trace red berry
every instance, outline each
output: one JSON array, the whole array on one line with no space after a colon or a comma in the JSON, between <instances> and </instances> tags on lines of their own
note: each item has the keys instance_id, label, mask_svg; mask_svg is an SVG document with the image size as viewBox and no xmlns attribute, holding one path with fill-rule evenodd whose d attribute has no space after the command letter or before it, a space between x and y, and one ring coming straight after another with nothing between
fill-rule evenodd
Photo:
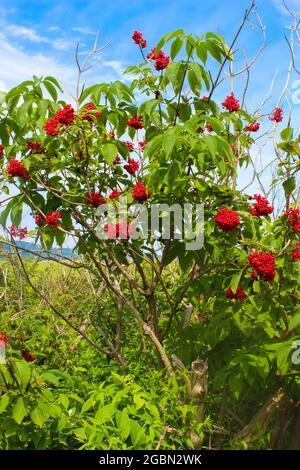
<instances>
[{"instance_id":1,"label":"red berry","mask_svg":"<svg viewBox=\"0 0 300 470\"><path fill-rule=\"evenodd\" d=\"M226 208L225 208L218 211L214 218L219 228L225 232L228 232L240 225L240 219L237 213L233 211Z\"/></svg>"},{"instance_id":2,"label":"red berry","mask_svg":"<svg viewBox=\"0 0 300 470\"><path fill-rule=\"evenodd\" d=\"M95 193L89 193L87 196L87 203L92 206L97 207L101 205L106 203L106 201L104 197L98 193L97 192Z\"/></svg>"},{"instance_id":3,"label":"red berry","mask_svg":"<svg viewBox=\"0 0 300 470\"><path fill-rule=\"evenodd\" d=\"M248 256L248 261L254 268L257 274L262 275L265 281L270 281L274 279L275 275L275 257L270 253L264 253L255 251Z\"/></svg>"},{"instance_id":4,"label":"red berry","mask_svg":"<svg viewBox=\"0 0 300 470\"><path fill-rule=\"evenodd\" d=\"M223 102L222 101L221 105L230 112L235 112L239 110L240 108L239 100L236 99L233 92L231 94L227 96Z\"/></svg>"},{"instance_id":5,"label":"red berry","mask_svg":"<svg viewBox=\"0 0 300 470\"><path fill-rule=\"evenodd\" d=\"M142 182L138 182L133 188L132 193L134 199L139 201L143 201L147 200L150 196L146 188Z\"/></svg>"}]
</instances>

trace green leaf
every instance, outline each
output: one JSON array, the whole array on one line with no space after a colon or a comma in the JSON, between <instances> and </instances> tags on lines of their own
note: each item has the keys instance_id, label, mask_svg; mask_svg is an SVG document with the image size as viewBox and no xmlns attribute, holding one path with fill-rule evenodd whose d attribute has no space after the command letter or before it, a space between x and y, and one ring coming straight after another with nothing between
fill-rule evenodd
<instances>
[{"instance_id":1,"label":"green leaf","mask_svg":"<svg viewBox=\"0 0 300 470\"><path fill-rule=\"evenodd\" d=\"M50 76L46 76L44 79L45 81L53 83L59 90L62 94L63 92L63 90L59 83L54 77Z\"/></svg>"},{"instance_id":2,"label":"green leaf","mask_svg":"<svg viewBox=\"0 0 300 470\"><path fill-rule=\"evenodd\" d=\"M15 421L17 424L21 424L24 418L28 413L24 403L24 401L23 397L19 397L14 405L12 409L12 416Z\"/></svg>"},{"instance_id":3,"label":"green leaf","mask_svg":"<svg viewBox=\"0 0 300 470\"><path fill-rule=\"evenodd\" d=\"M205 64L207 60L207 46L205 42L201 42L197 45L196 50L196 52L199 59Z\"/></svg>"},{"instance_id":4,"label":"green leaf","mask_svg":"<svg viewBox=\"0 0 300 470\"><path fill-rule=\"evenodd\" d=\"M12 224L16 226L17 228L20 224L22 219L22 202L19 200L14 206L12 209L11 214L11 218Z\"/></svg>"},{"instance_id":5,"label":"green leaf","mask_svg":"<svg viewBox=\"0 0 300 470\"><path fill-rule=\"evenodd\" d=\"M293 128L289 127L287 127L281 131L280 136L282 140L287 141L291 140L293 137Z\"/></svg>"},{"instance_id":6,"label":"green leaf","mask_svg":"<svg viewBox=\"0 0 300 470\"><path fill-rule=\"evenodd\" d=\"M41 375L42 379L51 384L58 386L59 384L60 377L59 377L52 372L46 372Z\"/></svg>"},{"instance_id":7,"label":"green leaf","mask_svg":"<svg viewBox=\"0 0 300 470\"><path fill-rule=\"evenodd\" d=\"M56 233L55 238L57 242L58 246L62 247L63 244L66 238L66 234L63 232L59 230L57 230Z\"/></svg>"},{"instance_id":8,"label":"green leaf","mask_svg":"<svg viewBox=\"0 0 300 470\"><path fill-rule=\"evenodd\" d=\"M295 177L291 177L289 178L282 183L285 193L286 197L287 196L291 195L294 190L295 190L296 186L296 184Z\"/></svg>"},{"instance_id":9,"label":"green leaf","mask_svg":"<svg viewBox=\"0 0 300 470\"><path fill-rule=\"evenodd\" d=\"M289 360L288 359L289 356L291 352L291 343L289 340L288 342L282 343L278 348L276 352L276 357L277 367L278 369L281 374L285 374L289 369L291 365Z\"/></svg>"},{"instance_id":10,"label":"green leaf","mask_svg":"<svg viewBox=\"0 0 300 470\"><path fill-rule=\"evenodd\" d=\"M7 394L5 394L1 396L0 401L0 413L3 413L7 407L10 401L10 396Z\"/></svg>"},{"instance_id":11,"label":"green leaf","mask_svg":"<svg viewBox=\"0 0 300 470\"><path fill-rule=\"evenodd\" d=\"M22 390L25 390L30 380L31 374L31 370L30 366L26 361L22 360L18 360L14 362L15 375L19 383L21 386Z\"/></svg>"},{"instance_id":12,"label":"green leaf","mask_svg":"<svg viewBox=\"0 0 300 470\"><path fill-rule=\"evenodd\" d=\"M23 82L10 90L6 95L5 98L7 103L12 99L16 97L19 99L21 94L29 90L26 84L33 83L31 82Z\"/></svg>"},{"instance_id":13,"label":"green leaf","mask_svg":"<svg viewBox=\"0 0 300 470\"><path fill-rule=\"evenodd\" d=\"M109 164L113 164L113 163L115 159L118 154L118 149L115 144L110 143L106 143L103 147L102 149L102 153L105 161Z\"/></svg>"},{"instance_id":14,"label":"green leaf","mask_svg":"<svg viewBox=\"0 0 300 470\"><path fill-rule=\"evenodd\" d=\"M121 439L124 441L127 439L130 433L130 419L128 415L128 414L123 411L118 411L116 414L116 422L119 432L120 430L121 435Z\"/></svg>"},{"instance_id":15,"label":"green leaf","mask_svg":"<svg viewBox=\"0 0 300 470\"><path fill-rule=\"evenodd\" d=\"M183 255L185 250L185 245L181 241L175 240L171 242L171 245L168 251L168 253L165 261L165 265L167 265L171 263L173 261L181 254Z\"/></svg>"},{"instance_id":16,"label":"green leaf","mask_svg":"<svg viewBox=\"0 0 300 470\"><path fill-rule=\"evenodd\" d=\"M132 443L134 447L141 446L142 443L145 442L145 434L144 430L137 421L130 419L130 434L132 442Z\"/></svg>"},{"instance_id":17,"label":"green leaf","mask_svg":"<svg viewBox=\"0 0 300 470\"><path fill-rule=\"evenodd\" d=\"M259 293L260 291L260 282L256 281L254 281L253 284L253 290L255 293Z\"/></svg>"},{"instance_id":18,"label":"green leaf","mask_svg":"<svg viewBox=\"0 0 300 470\"><path fill-rule=\"evenodd\" d=\"M4 229L6 226L6 222L9 214L12 208L15 203L15 201L16 200L12 199L3 210L0 215L0 223Z\"/></svg>"},{"instance_id":19,"label":"green leaf","mask_svg":"<svg viewBox=\"0 0 300 470\"><path fill-rule=\"evenodd\" d=\"M237 289L238 285L239 286L242 273L242 271L240 271L232 277L230 287L232 289L233 293L236 293Z\"/></svg>"},{"instance_id":20,"label":"green leaf","mask_svg":"<svg viewBox=\"0 0 300 470\"><path fill-rule=\"evenodd\" d=\"M190 70L188 73L188 80L190 87L194 94L198 96L199 95L201 90L200 85L201 87L201 82L193 71Z\"/></svg>"},{"instance_id":21,"label":"green leaf","mask_svg":"<svg viewBox=\"0 0 300 470\"><path fill-rule=\"evenodd\" d=\"M133 400L136 406L137 411L138 410L144 406L145 402L145 401L142 397L138 395L134 395L133 398Z\"/></svg>"},{"instance_id":22,"label":"green leaf","mask_svg":"<svg viewBox=\"0 0 300 470\"><path fill-rule=\"evenodd\" d=\"M300 324L300 310L294 314L289 323L289 330L291 331L298 327Z\"/></svg>"},{"instance_id":23,"label":"green leaf","mask_svg":"<svg viewBox=\"0 0 300 470\"><path fill-rule=\"evenodd\" d=\"M0 133L1 143L5 146L9 145L9 132L5 124L4 123L0 123Z\"/></svg>"},{"instance_id":24,"label":"green leaf","mask_svg":"<svg viewBox=\"0 0 300 470\"><path fill-rule=\"evenodd\" d=\"M215 157L216 154L218 149L217 138L214 136L210 136L210 135L202 138L202 143L204 143L209 151L212 157Z\"/></svg>"},{"instance_id":25,"label":"green leaf","mask_svg":"<svg viewBox=\"0 0 300 470\"><path fill-rule=\"evenodd\" d=\"M46 251L49 251L52 247L54 240L54 235L53 233L49 233L43 232L41 235L41 240L42 244Z\"/></svg>"},{"instance_id":26,"label":"green leaf","mask_svg":"<svg viewBox=\"0 0 300 470\"><path fill-rule=\"evenodd\" d=\"M195 75L196 79L199 84L201 84L202 72L202 67L196 62L190 62L189 65L190 69L191 68Z\"/></svg>"},{"instance_id":27,"label":"green leaf","mask_svg":"<svg viewBox=\"0 0 300 470\"><path fill-rule=\"evenodd\" d=\"M110 404L102 406L101 404L95 416L95 420L96 420L98 424L103 424L111 420L116 411L117 411L114 403L110 403Z\"/></svg>"},{"instance_id":28,"label":"green leaf","mask_svg":"<svg viewBox=\"0 0 300 470\"><path fill-rule=\"evenodd\" d=\"M96 401L94 397L90 397L83 405L81 411L81 413L84 413L90 409L95 405Z\"/></svg>"},{"instance_id":29,"label":"green leaf","mask_svg":"<svg viewBox=\"0 0 300 470\"><path fill-rule=\"evenodd\" d=\"M51 82L44 80L43 85L44 83L44 85L51 97L54 101L57 101L58 96L56 88L55 88Z\"/></svg>"},{"instance_id":30,"label":"green leaf","mask_svg":"<svg viewBox=\"0 0 300 470\"><path fill-rule=\"evenodd\" d=\"M171 46L170 53L171 58L173 61L176 56L177 56L181 49L183 44L183 40L179 35L173 42Z\"/></svg>"},{"instance_id":31,"label":"green leaf","mask_svg":"<svg viewBox=\"0 0 300 470\"><path fill-rule=\"evenodd\" d=\"M181 29L175 30L177 31L167 33L160 39L155 48L157 53L161 50L161 49L168 41L177 36L180 36L184 34L184 31Z\"/></svg>"},{"instance_id":32,"label":"green leaf","mask_svg":"<svg viewBox=\"0 0 300 470\"><path fill-rule=\"evenodd\" d=\"M207 42L207 47L211 56L215 59L220 63L222 62L222 54L221 54L219 46L216 43L216 42L210 40L208 41Z\"/></svg>"},{"instance_id":33,"label":"green leaf","mask_svg":"<svg viewBox=\"0 0 300 470\"><path fill-rule=\"evenodd\" d=\"M31 415L30 415L33 422L35 424L40 427L42 427L45 422L49 417L50 416L46 411L46 410L41 408L38 403L36 408L32 411Z\"/></svg>"},{"instance_id":34,"label":"green leaf","mask_svg":"<svg viewBox=\"0 0 300 470\"><path fill-rule=\"evenodd\" d=\"M180 172L180 168L178 162L176 161L174 161L170 166L165 178L166 179L169 186L172 187L176 184L176 180Z\"/></svg>"},{"instance_id":35,"label":"green leaf","mask_svg":"<svg viewBox=\"0 0 300 470\"><path fill-rule=\"evenodd\" d=\"M235 398L238 400L243 390L244 386L244 381L242 375L239 373L235 373L231 374L228 381L229 385L230 388Z\"/></svg>"},{"instance_id":36,"label":"green leaf","mask_svg":"<svg viewBox=\"0 0 300 470\"><path fill-rule=\"evenodd\" d=\"M152 99L154 100L149 100L143 103L143 104L139 109L139 114L143 114L144 116L148 116L152 119L155 111L155 109L158 105L158 100L156 100Z\"/></svg>"},{"instance_id":37,"label":"green leaf","mask_svg":"<svg viewBox=\"0 0 300 470\"><path fill-rule=\"evenodd\" d=\"M173 132L168 132L164 135L163 144L163 148L165 152L167 160L169 158L172 153L177 140L177 137L175 133Z\"/></svg>"}]
</instances>

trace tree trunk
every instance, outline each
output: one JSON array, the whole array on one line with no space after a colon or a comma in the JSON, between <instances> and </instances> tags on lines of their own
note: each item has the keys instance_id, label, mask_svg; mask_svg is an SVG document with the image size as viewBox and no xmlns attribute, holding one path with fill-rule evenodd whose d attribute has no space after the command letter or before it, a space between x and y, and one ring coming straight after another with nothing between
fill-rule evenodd
<instances>
[{"instance_id":1,"label":"tree trunk","mask_svg":"<svg viewBox=\"0 0 300 470\"><path fill-rule=\"evenodd\" d=\"M271 397L253 417L247 425L240 431L235 436L234 440L242 440L249 444L256 438L257 434L266 431L271 418L275 413L283 409L287 406L289 400L287 396L283 390L279 389L274 396Z\"/></svg>"},{"instance_id":2,"label":"tree trunk","mask_svg":"<svg viewBox=\"0 0 300 470\"><path fill-rule=\"evenodd\" d=\"M192 363L191 367L190 382L188 390L188 399L190 400L191 404L195 406L195 412L192 420L200 423L203 422L205 410L205 399L207 395L208 367L207 362L202 360L197 360ZM190 437L193 443L194 449L201 449L202 443L202 439L191 429L190 433Z\"/></svg>"}]
</instances>

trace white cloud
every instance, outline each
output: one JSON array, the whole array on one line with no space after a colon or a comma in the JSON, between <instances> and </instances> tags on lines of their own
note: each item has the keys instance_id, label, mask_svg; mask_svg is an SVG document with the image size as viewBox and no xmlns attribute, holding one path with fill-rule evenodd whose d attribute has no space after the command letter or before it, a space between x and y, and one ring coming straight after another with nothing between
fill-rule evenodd
<instances>
[{"instance_id":1,"label":"white cloud","mask_svg":"<svg viewBox=\"0 0 300 470\"><path fill-rule=\"evenodd\" d=\"M109 67L113 69L119 77L122 77L123 75L124 70L124 66L122 63L122 62L116 60L113 60L109 61L103 61L102 63L105 67Z\"/></svg>"},{"instance_id":2,"label":"white cloud","mask_svg":"<svg viewBox=\"0 0 300 470\"><path fill-rule=\"evenodd\" d=\"M56 26L50 26L49 28L48 26L48 31L52 32L59 31L60 29L60 27Z\"/></svg>"},{"instance_id":3,"label":"white cloud","mask_svg":"<svg viewBox=\"0 0 300 470\"><path fill-rule=\"evenodd\" d=\"M57 39L52 42L53 41L50 41L54 48L60 50L69 50L74 49L75 52L75 42L69 40L63 39Z\"/></svg>"},{"instance_id":4,"label":"white cloud","mask_svg":"<svg viewBox=\"0 0 300 470\"><path fill-rule=\"evenodd\" d=\"M41 53L32 54L24 52L11 44L2 37L0 40L0 47L1 51L0 60L0 80L1 88L7 91L12 87L25 80L31 79L33 74L39 76L54 75L64 83L68 89L73 89L76 76L75 66L74 68L61 63L49 55L47 56Z\"/></svg>"},{"instance_id":5,"label":"white cloud","mask_svg":"<svg viewBox=\"0 0 300 470\"><path fill-rule=\"evenodd\" d=\"M16 37L29 39L30 41L37 42L49 42L49 39L40 35L33 29L22 26L20 26L13 24L5 24L4 29L7 34L11 35Z\"/></svg>"},{"instance_id":6,"label":"white cloud","mask_svg":"<svg viewBox=\"0 0 300 470\"><path fill-rule=\"evenodd\" d=\"M95 32L91 31L88 27L74 27L72 30L72 31L82 33L80 34L95 35Z\"/></svg>"},{"instance_id":7,"label":"white cloud","mask_svg":"<svg viewBox=\"0 0 300 470\"><path fill-rule=\"evenodd\" d=\"M2 36L6 38L7 37L14 37L18 39L27 40L37 43L46 43L58 50L69 50L74 46L74 42L63 38L57 38L54 40L50 39L49 37L40 35L36 30L19 25L2 22ZM58 31L60 28L56 26L51 26L53 27L48 28L48 31Z\"/></svg>"},{"instance_id":8,"label":"white cloud","mask_svg":"<svg viewBox=\"0 0 300 470\"><path fill-rule=\"evenodd\" d=\"M40 35L35 29L27 27L1 21L1 31L0 36L8 40L8 38L17 38L23 46L26 40L32 42L42 44L48 44L55 49L62 51L71 50L75 48L75 41L70 39L62 38L58 38L52 39L46 36ZM50 26L47 30L51 32L59 31L61 29L57 26Z\"/></svg>"},{"instance_id":9,"label":"white cloud","mask_svg":"<svg viewBox=\"0 0 300 470\"><path fill-rule=\"evenodd\" d=\"M1 52L0 59L0 91L6 91L25 80L31 79L33 75L42 76L52 75L56 77L66 91L65 99L70 101L70 93L73 93L76 87L77 71L74 58L74 65L69 65L59 60L50 52L52 50L47 51L47 55L44 53L31 53L18 46L11 44L7 38L2 34L0 34L0 48ZM82 77L87 86L105 81L110 82L122 77L124 66L121 61L111 61L99 60L93 69ZM66 47L67 43L59 45ZM75 46L72 42L68 46Z\"/></svg>"}]
</instances>

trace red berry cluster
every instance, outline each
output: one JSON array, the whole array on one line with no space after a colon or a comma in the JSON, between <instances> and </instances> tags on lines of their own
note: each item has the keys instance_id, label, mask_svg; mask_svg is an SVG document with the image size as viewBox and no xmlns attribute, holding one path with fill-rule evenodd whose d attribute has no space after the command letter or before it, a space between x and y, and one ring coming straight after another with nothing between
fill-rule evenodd
<instances>
[{"instance_id":1,"label":"red berry cluster","mask_svg":"<svg viewBox=\"0 0 300 470\"><path fill-rule=\"evenodd\" d=\"M127 221L120 221L122 222L115 224L117 225L109 224L105 224L104 229L107 235L108 240L109 239L115 239L119 238L124 239L130 238L134 230L133 226Z\"/></svg>"},{"instance_id":2,"label":"red berry cluster","mask_svg":"<svg viewBox=\"0 0 300 470\"><path fill-rule=\"evenodd\" d=\"M10 176L16 177L20 177L24 179L24 180L28 180L30 177L28 172L23 163L15 159L14 159L10 161L7 168L7 171Z\"/></svg>"},{"instance_id":3,"label":"red berry cluster","mask_svg":"<svg viewBox=\"0 0 300 470\"><path fill-rule=\"evenodd\" d=\"M171 57L167 56L161 49L157 54L155 48L154 48L146 55L147 59L155 61L154 66L157 71L161 71L165 69L169 64L170 60L170 58Z\"/></svg>"},{"instance_id":4,"label":"red berry cluster","mask_svg":"<svg viewBox=\"0 0 300 470\"><path fill-rule=\"evenodd\" d=\"M137 130L140 129L144 128L143 123L142 124L143 117L140 115L135 115L135 116L131 118L127 121L127 125Z\"/></svg>"},{"instance_id":5,"label":"red berry cluster","mask_svg":"<svg viewBox=\"0 0 300 470\"><path fill-rule=\"evenodd\" d=\"M121 192L117 190L113 190L109 196L109 199L113 200L118 198L120 196Z\"/></svg>"},{"instance_id":6,"label":"red berry cluster","mask_svg":"<svg viewBox=\"0 0 300 470\"><path fill-rule=\"evenodd\" d=\"M278 107L276 107L270 115L269 118L270 121L277 122L277 123L282 122L283 118L283 112L282 108Z\"/></svg>"},{"instance_id":7,"label":"red berry cluster","mask_svg":"<svg viewBox=\"0 0 300 470\"><path fill-rule=\"evenodd\" d=\"M67 126L71 124L72 124L75 119L75 112L72 106L70 105L66 105L58 111L55 116L51 118L45 123L44 128L45 132L49 135L54 136L58 135L60 125L63 126Z\"/></svg>"},{"instance_id":8,"label":"red berry cluster","mask_svg":"<svg viewBox=\"0 0 300 470\"><path fill-rule=\"evenodd\" d=\"M138 142L140 150L143 151L144 151L145 147L147 143L147 141L145 140L141 141Z\"/></svg>"},{"instance_id":9,"label":"red berry cluster","mask_svg":"<svg viewBox=\"0 0 300 470\"><path fill-rule=\"evenodd\" d=\"M11 337L4 332L0 332L0 346L4 349L6 348L10 340L11 341L18 341L22 342L24 341L24 337L20 336L16 337ZM28 350L26 349L21 349L21 353L23 358L28 362L33 362L36 360L36 356L34 354L30 354Z\"/></svg>"},{"instance_id":10,"label":"red berry cluster","mask_svg":"<svg viewBox=\"0 0 300 470\"><path fill-rule=\"evenodd\" d=\"M45 149L43 148L41 144L38 143L31 140L29 140L25 143L29 151L30 149L30 154L43 154L45 153Z\"/></svg>"},{"instance_id":11,"label":"red berry cluster","mask_svg":"<svg viewBox=\"0 0 300 470\"><path fill-rule=\"evenodd\" d=\"M42 226L44 223L48 225L52 226L56 228L58 227L61 219L61 212L59 211L51 211L44 216L40 213L35 214L34 217L35 222L37 226Z\"/></svg>"},{"instance_id":12,"label":"red berry cluster","mask_svg":"<svg viewBox=\"0 0 300 470\"><path fill-rule=\"evenodd\" d=\"M131 175L135 174L136 172L139 168L139 162L135 160L132 158L128 158L128 162L125 166L124 164L124 169Z\"/></svg>"},{"instance_id":13,"label":"red berry cluster","mask_svg":"<svg viewBox=\"0 0 300 470\"><path fill-rule=\"evenodd\" d=\"M59 223L59 222L61 219L61 213L58 211L52 211L47 214L46 213L45 221L47 225L50 225L54 227L58 227Z\"/></svg>"},{"instance_id":14,"label":"red berry cluster","mask_svg":"<svg viewBox=\"0 0 300 470\"><path fill-rule=\"evenodd\" d=\"M146 201L150 196L145 186L142 182L139 182L133 187L132 192L133 198L138 201Z\"/></svg>"},{"instance_id":15,"label":"red berry cluster","mask_svg":"<svg viewBox=\"0 0 300 470\"><path fill-rule=\"evenodd\" d=\"M119 155L117 155L113 163L113 165L117 165L121 163L121 159Z\"/></svg>"},{"instance_id":16,"label":"red berry cluster","mask_svg":"<svg viewBox=\"0 0 300 470\"><path fill-rule=\"evenodd\" d=\"M255 251L247 257L250 264L254 267L256 273L262 276L265 281L272 281L275 276L275 257L270 253L264 253Z\"/></svg>"},{"instance_id":17,"label":"red berry cluster","mask_svg":"<svg viewBox=\"0 0 300 470\"><path fill-rule=\"evenodd\" d=\"M226 294L227 298L231 299L235 299L240 301L244 301L247 297L247 296L244 290L239 286L238 286L235 294L230 287L226 290Z\"/></svg>"},{"instance_id":18,"label":"red berry cluster","mask_svg":"<svg viewBox=\"0 0 300 470\"><path fill-rule=\"evenodd\" d=\"M0 144L0 158L2 156L4 151L4 147L3 144Z\"/></svg>"},{"instance_id":19,"label":"red berry cluster","mask_svg":"<svg viewBox=\"0 0 300 470\"><path fill-rule=\"evenodd\" d=\"M299 260L300 260L300 249L298 248L294 248L296 249L292 250L292 261L295 262Z\"/></svg>"},{"instance_id":20,"label":"red berry cluster","mask_svg":"<svg viewBox=\"0 0 300 470\"><path fill-rule=\"evenodd\" d=\"M56 113L56 118L60 124L67 126L71 124L75 119L75 112L72 106L70 105L66 105Z\"/></svg>"},{"instance_id":21,"label":"red berry cluster","mask_svg":"<svg viewBox=\"0 0 300 470\"><path fill-rule=\"evenodd\" d=\"M240 225L240 219L237 213L233 211L226 208L225 208L218 211L214 218L219 228L225 232L228 232Z\"/></svg>"},{"instance_id":22,"label":"red berry cluster","mask_svg":"<svg viewBox=\"0 0 300 470\"><path fill-rule=\"evenodd\" d=\"M49 135L53 136L57 136L58 134L58 127L59 123L57 121L55 117L54 117L52 118L51 118L45 123L44 128L45 132Z\"/></svg>"},{"instance_id":23,"label":"red berry cluster","mask_svg":"<svg viewBox=\"0 0 300 470\"><path fill-rule=\"evenodd\" d=\"M135 44L139 45L141 48L145 48L147 44L146 40L143 37L142 33L136 30L133 34L132 37L133 40Z\"/></svg>"},{"instance_id":24,"label":"red berry cluster","mask_svg":"<svg viewBox=\"0 0 300 470\"><path fill-rule=\"evenodd\" d=\"M134 150L134 144L132 142L128 141L123 141L122 143L128 148L130 152L133 152Z\"/></svg>"},{"instance_id":25,"label":"red berry cluster","mask_svg":"<svg viewBox=\"0 0 300 470\"><path fill-rule=\"evenodd\" d=\"M236 99L233 92L225 98L225 100L221 103L222 107L226 109L230 112L235 112L239 110L240 109L240 105L239 100Z\"/></svg>"},{"instance_id":26,"label":"red berry cluster","mask_svg":"<svg viewBox=\"0 0 300 470\"><path fill-rule=\"evenodd\" d=\"M100 194L96 192L92 192L94 193L89 193L87 196L87 202L88 204L94 206L92 207L97 207L106 203L106 201L104 197Z\"/></svg>"},{"instance_id":27,"label":"red berry cluster","mask_svg":"<svg viewBox=\"0 0 300 470\"><path fill-rule=\"evenodd\" d=\"M33 354L31 354L27 351L29 350L21 350L22 356L27 362L34 362L36 360L36 356Z\"/></svg>"},{"instance_id":28,"label":"red berry cluster","mask_svg":"<svg viewBox=\"0 0 300 470\"><path fill-rule=\"evenodd\" d=\"M2 332L1 330L0 335L0 347L5 348L6 348L7 345L11 338L10 337L6 332Z\"/></svg>"},{"instance_id":29,"label":"red berry cluster","mask_svg":"<svg viewBox=\"0 0 300 470\"><path fill-rule=\"evenodd\" d=\"M273 208L265 197L256 194L255 193L254 198L256 201L250 211L251 214L256 217L269 215L273 212Z\"/></svg>"},{"instance_id":30,"label":"red berry cluster","mask_svg":"<svg viewBox=\"0 0 300 470\"><path fill-rule=\"evenodd\" d=\"M90 112L97 109L95 105L92 103L90 103L86 105L85 104L84 109L85 113L83 114L82 119L82 120L86 120L90 122L94 121L93 120L93 117L97 119L99 119L102 114L102 112L101 111L97 112Z\"/></svg>"},{"instance_id":31,"label":"red berry cluster","mask_svg":"<svg viewBox=\"0 0 300 470\"><path fill-rule=\"evenodd\" d=\"M290 208L286 211L285 211L283 215L287 218L289 222L292 227L292 230L295 232L300 231L300 209L298 208Z\"/></svg>"},{"instance_id":32,"label":"red berry cluster","mask_svg":"<svg viewBox=\"0 0 300 470\"><path fill-rule=\"evenodd\" d=\"M247 131L252 132L257 132L260 128L260 123L256 122L252 124L247 127Z\"/></svg>"},{"instance_id":33,"label":"red berry cluster","mask_svg":"<svg viewBox=\"0 0 300 470\"><path fill-rule=\"evenodd\" d=\"M18 228L16 227L12 224L9 229L10 229L10 233L13 238L17 237L21 240L23 240L25 239L28 232L27 227L22 228Z\"/></svg>"},{"instance_id":34,"label":"red berry cluster","mask_svg":"<svg viewBox=\"0 0 300 470\"><path fill-rule=\"evenodd\" d=\"M40 213L38 213L34 215L34 218L36 225L40 226L44 223L45 219L43 215Z\"/></svg>"}]
</instances>

